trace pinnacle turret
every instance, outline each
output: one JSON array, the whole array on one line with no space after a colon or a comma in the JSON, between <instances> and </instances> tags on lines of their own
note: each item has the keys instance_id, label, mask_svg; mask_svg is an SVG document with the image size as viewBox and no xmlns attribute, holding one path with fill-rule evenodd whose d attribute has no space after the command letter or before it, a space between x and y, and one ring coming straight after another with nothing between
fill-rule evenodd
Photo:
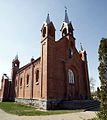
<instances>
[{"instance_id":1,"label":"pinnacle turret","mask_svg":"<svg viewBox=\"0 0 107 120\"><path fill-rule=\"evenodd\" d=\"M65 17L61 28L62 36L62 37L68 35L69 34L70 35L75 39L73 35L73 29L74 31L71 21L70 22L68 16L67 12L67 8L65 6Z\"/></svg>"}]
</instances>

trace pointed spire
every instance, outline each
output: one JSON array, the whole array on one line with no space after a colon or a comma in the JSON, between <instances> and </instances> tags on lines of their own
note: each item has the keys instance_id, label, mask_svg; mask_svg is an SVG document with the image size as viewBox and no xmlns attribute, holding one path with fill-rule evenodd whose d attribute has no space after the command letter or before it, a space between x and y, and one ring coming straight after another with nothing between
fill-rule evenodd
<instances>
[{"instance_id":1,"label":"pointed spire","mask_svg":"<svg viewBox=\"0 0 107 120\"><path fill-rule=\"evenodd\" d=\"M50 21L49 12L46 19L46 23L48 24L52 21Z\"/></svg>"},{"instance_id":2,"label":"pointed spire","mask_svg":"<svg viewBox=\"0 0 107 120\"><path fill-rule=\"evenodd\" d=\"M67 7L65 7L65 17L64 22L69 23L69 20L67 12Z\"/></svg>"},{"instance_id":3,"label":"pointed spire","mask_svg":"<svg viewBox=\"0 0 107 120\"><path fill-rule=\"evenodd\" d=\"M15 60L18 60L18 52L15 57Z\"/></svg>"},{"instance_id":4,"label":"pointed spire","mask_svg":"<svg viewBox=\"0 0 107 120\"><path fill-rule=\"evenodd\" d=\"M82 45L82 43L80 43L81 51L84 51Z\"/></svg>"}]
</instances>

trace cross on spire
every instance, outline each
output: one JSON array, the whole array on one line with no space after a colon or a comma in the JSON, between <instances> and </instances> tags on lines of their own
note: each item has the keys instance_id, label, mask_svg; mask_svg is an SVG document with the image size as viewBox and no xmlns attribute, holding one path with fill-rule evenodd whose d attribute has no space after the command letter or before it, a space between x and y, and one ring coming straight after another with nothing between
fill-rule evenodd
<instances>
[{"instance_id":1,"label":"cross on spire","mask_svg":"<svg viewBox=\"0 0 107 120\"><path fill-rule=\"evenodd\" d=\"M48 24L52 21L50 21L49 12L46 19L46 23Z\"/></svg>"},{"instance_id":2,"label":"cross on spire","mask_svg":"<svg viewBox=\"0 0 107 120\"><path fill-rule=\"evenodd\" d=\"M69 23L69 20L67 12L67 7L65 5L65 17L64 22Z\"/></svg>"}]
</instances>

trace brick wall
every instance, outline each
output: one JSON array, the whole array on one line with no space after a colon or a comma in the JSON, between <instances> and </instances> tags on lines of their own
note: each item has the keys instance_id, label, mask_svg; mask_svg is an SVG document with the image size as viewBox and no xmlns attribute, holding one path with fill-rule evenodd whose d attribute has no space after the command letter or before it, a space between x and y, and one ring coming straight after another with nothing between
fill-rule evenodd
<instances>
[{"instance_id":1,"label":"brick wall","mask_svg":"<svg viewBox=\"0 0 107 120\"><path fill-rule=\"evenodd\" d=\"M72 58L69 58L68 55L68 50L70 43L68 43L73 41L73 39L67 39L67 37L64 37L52 45L50 45L51 47L50 47L51 49L48 49L49 52L50 50L50 55L52 57L49 57L54 59L53 64L49 64L48 62L48 68L49 72L50 70L54 72L52 72L52 77L48 77L47 81L48 87L48 99L71 99L69 100L76 99L85 99L87 95L88 96L89 96L88 94L90 93L86 92L86 82L88 81L88 77L89 76L85 77L87 73L86 74L87 67L84 72L84 65L82 60L79 54L79 53L75 47L75 46L72 47L73 51L73 55ZM75 76L75 84L69 84L68 79L68 69L70 69L74 72ZM52 62L52 59L49 59L47 60ZM48 71L48 76L50 76L50 71L49 73ZM55 49L52 51L52 49L53 47ZM89 83L87 87L89 88ZM53 53L51 53L51 52L55 52ZM49 43L51 44L50 41Z\"/></svg>"},{"instance_id":2,"label":"brick wall","mask_svg":"<svg viewBox=\"0 0 107 120\"><path fill-rule=\"evenodd\" d=\"M8 79L3 79L2 82L0 93L1 101L5 101L8 100L9 94L9 83Z\"/></svg>"}]
</instances>

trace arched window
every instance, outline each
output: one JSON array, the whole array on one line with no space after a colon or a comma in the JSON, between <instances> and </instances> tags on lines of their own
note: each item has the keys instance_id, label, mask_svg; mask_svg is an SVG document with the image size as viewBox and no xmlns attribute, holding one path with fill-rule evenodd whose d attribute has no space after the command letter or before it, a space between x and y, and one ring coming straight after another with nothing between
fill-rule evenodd
<instances>
[{"instance_id":1,"label":"arched window","mask_svg":"<svg viewBox=\"0 0 107 120\"><path fill-rule=\"evenodd\" d=\"M67 35L67 29L65 27L62 33L62 37L63 36Z\"/></svg>"},{"instance_id":2,"label":"arched window","mask_svg":"<svg viewBox=\"0 0 107 120\"><path fill-rule=\"evenodd\" d=\"M29 82L29 75L27 75L27 79L26 83L28 86Z\"/></svg>"},{"instance_id":3,"label":"arched window","mask_svg":"<svg viewBox=\"0 0 107 120\"><path fill-rule=\"evenodd\" d=\"M39 70L36 70L36 84L39 80Z\"/></svg>"},{"instance_id":4,"label":"arched window","mask_svg":"<svg viewBox=\"0 0 107 120\"><path fill-rule=\"evenodd\" d=\"M20 86L22 86L22 77L20 80Z\"/></svg>"},{"instance_id":5,"label":"arched window","mask_svg":"<svg viewBox=\"0 0 107 120\"><path fill-rule=\"evenodd\" d=\"M74 74L72 70L70 69L69 68L68 72L69 84L74 84L75 82L74 78Z\"/></svg>"}]
</instances>

